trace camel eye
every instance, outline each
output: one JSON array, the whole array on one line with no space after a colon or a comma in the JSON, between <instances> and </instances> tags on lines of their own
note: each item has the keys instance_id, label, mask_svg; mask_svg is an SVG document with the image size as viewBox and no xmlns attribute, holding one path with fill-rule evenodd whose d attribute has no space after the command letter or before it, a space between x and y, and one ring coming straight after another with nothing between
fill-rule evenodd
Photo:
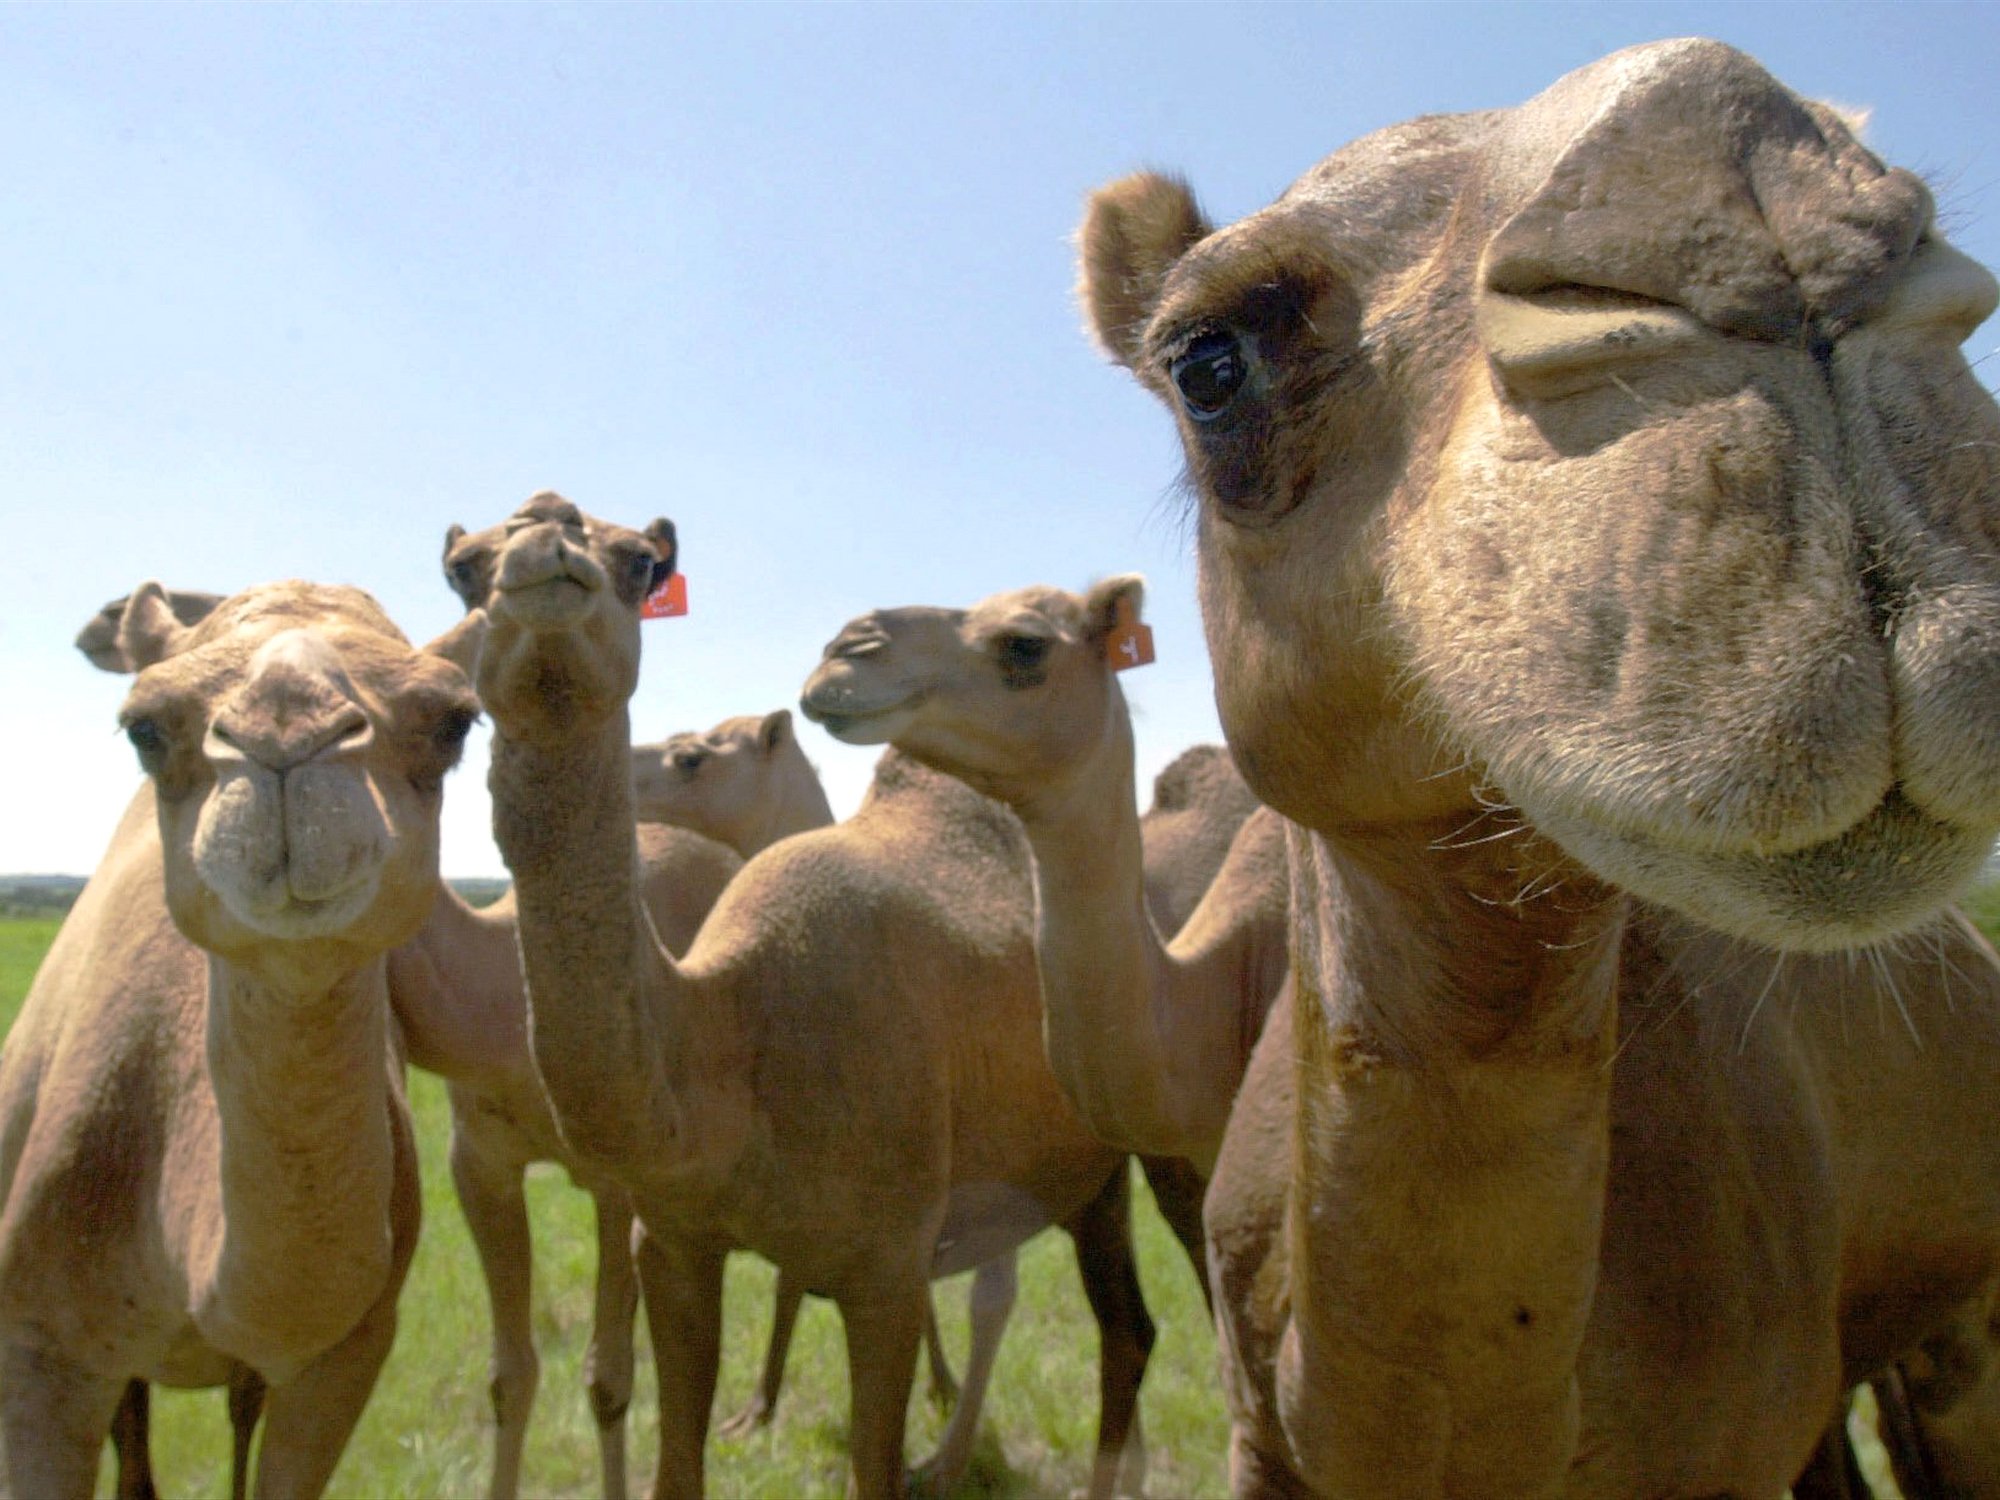
<instances>
[{"instance_id":1,"label":"camel eye","mask_svg":"<svg viewBox=\"0 0 2000 1500\"><path fill-rule=\"evenodd\" d=\"M154 719L140 718L131 721L125 727L126 736L138 754L143 767L151 772L163 758L167 748L166 737Z\"/></svg>"},{"instance_id":2,"label":"camel eye","mask_svg":"<svg viewBox=\"0 0 2000 1500\"><path fill-rule=\"evenodd\" d=\"M447 712L432 735L439 751L454 757L459 754L470 731L478 716L475 710L467 708L457 708Z\"/></svg>"},{"instance_id":3,"label":"camel eye","mask_svg":"<svg viewBox=\"0 0 2000 1500\"><path fill-rule=\"evenodd\" d=\"M1198 422L1212 421L1228 410L1248 379L1249 368L1246 354L1235 334L1219 330L1198 335L1170 365L1170 374L1189 416Z\"/></svg>"},{"instance_id":4,"label":"camel eye","mask_svg":"<svg viewBox=\"0 0 2000 1500\"><path fill-rule=\"evenodd\" d=\"M704 763L706 756L701 750L682 750L673 754L673 763L676 768L686 774L692 774Z\"/></svg>"},{"instance_id":5,"label":"camel eye","mask_svg":"<svg viewBox=\"0 0 2000 1500\"><path fill-rule=\"evenodd\" d=\"M1044 665L1052 643L1048 638L1040 635L1016 634L1003 636L997 642L997 653L1004 685L1011 689L1034 687L1044 680Z\"/></svg>"}]
</instances>

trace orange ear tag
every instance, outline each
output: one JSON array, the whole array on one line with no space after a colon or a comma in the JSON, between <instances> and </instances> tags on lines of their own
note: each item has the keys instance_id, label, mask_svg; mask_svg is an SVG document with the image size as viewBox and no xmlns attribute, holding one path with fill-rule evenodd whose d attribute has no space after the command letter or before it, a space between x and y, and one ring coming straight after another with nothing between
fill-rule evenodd
<instances>
[{"instance_id":1,"label":"orange ear tag","mask_svg":"<svg viewBox=\"0 0 2000 1500\"><path fill-rule=\"evenodd\" d=\"M1104 649L1106 658L1113 671L1122 671L1153 663L1155 659L1152 628L1138 619L1129 597L1121 596L1116 603L1112 629L1106 637Z\"/></svg>"},{"instance_id":2,"label":"orange ear tag","mask_svg":"<svg viewBox=\"0 0 2000 1500\"><path fill-rule=\"evenodd\" d=\"M648 595L642 603L640 613L642 620L684 616L689 613L686 576L677 570Z\"/></svg>"}]
</instances>

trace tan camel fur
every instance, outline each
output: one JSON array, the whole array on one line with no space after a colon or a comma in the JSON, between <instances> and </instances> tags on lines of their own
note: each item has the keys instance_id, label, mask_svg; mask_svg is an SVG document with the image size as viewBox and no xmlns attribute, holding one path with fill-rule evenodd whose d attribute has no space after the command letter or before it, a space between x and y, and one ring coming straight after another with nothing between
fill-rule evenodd
<instances>
[{"instance_id":1,"label":"tan camel fur","mask_svg":"<svg viewBox=\"0 0 2000 1500\"><path fill-rule=\"evenodd\" d=\"M1160 938L1145 881L1130 716L1104 646L1121 605L1136 614L1141 584L1128 575L1102 583L1086 597L1043 586L997 595L967 610L919 607L879 610L854 620L830 643L801 700L807 714L845 742L890 744L1016 809L1035 852L1038 934L1050 1051L1066 1089L1094 1106L1105 1094L1064 1066L1096 1067L1105 1050L1121 1053L1119 1067L1163 1083L1148 1099L1125 1099L1116 1111L1085 1110L1101 1137L1129 1149L1170 1150L1190 1157L1205 1177L1220 1143L1238 1081L1285 974L1287 892L1282 822L1266 810L1244 822L1210 888L1170 946ZM1087 1009L1093 1040L1063 1034ZM1105 1035L1119 1038L1115 1049L1094 1042Z\"/></svg>"},{"instance_id":2,"label":"tan camel fur","mask_svg":"<svg viewBox=\"0 0 2000 1500\"><path fill-rule=\"evenodd\" d=\"M256 1485L260 1496L320 1494L385 1358L420 1213L415 1163L388 1005L383 956L424 922L437 880L437 825L443 780L478 709L462 672L440 655L414 651L373 602L357 591L287 583L235 595L191 629L179 623L157 584L138 591L128 612L125 645L143 667L120 716L149 776L43 964L0 1059L0 1415L13 1494L88 1496L107 1427L134 1379L190 1386L221 1384L246 1365L270 1383Z\"/></svg>"},{"instance_id":3,"label":"tan camel fur","mask_svg":"<svg viewBox=\"0 0 2000 1500\"><path fill-rule=\"evenodd\" d=\"M1146 897L1155 926L1162 935L1178 934L1216 878L1243 823L1258 806L1224 745L1192 745L1155 776L1151 806L1140 818ZM1202 1210L1208 1180L1184 1157L1147 1155L1140 1158L1159 1209L1183 1245L1212 1313ZM1282 827L1274 822L1265 834L1276 835L1278 862L1282 866Z\"/></svg>"},{"instance_id":4,"label":"tan camel fur","mask_svg":"<svg viewBox=\"0 0 2000 1500\"><path fill-rule=\"evenodd\" d=\"M1200 589L1226 734L1251 788L1289 819L1295 1001L1259 1047L1219 1157L1210 1223L1239 1492L1337 1496L1778 1496L1807 1461L1844 1385L1880 1371L1984 1292L2000 1247L2000 1164L1985 1116L2000 1063L1991 956L1958 919L1931 920L1981 863L1999 825L2000 419L1956 347L1994 305L1993 280L1942 242L1921 183L1874 160L1835 118L1720 44L1684 40L1614 54L1514 110L1422 120L1373 135L1325 160L1271 208L1216 233L1178 182L1140 175L1100 191L1083 228L1084 298L1099 339L1176 413L1199 510ZM1094 1117L1155 1085L1118 1076L1118 1058L1056 1062ZM1911 1025L1863 1026L1892 984ZM1232 1172L1259 1188L1221 1198Z\"/></svg>"},{"instance_id":5,"label":"tan camel fur","mask_svg":"<svg viewBox=\"0 0 2000 1500\"><path fill-rule=\"evenodd\" d=\"M639 824L658 823L685 828L725 843L746 859L787 835L832 825L834 817L818 773L796 738L789 709L732 717L704 732L684 731L657 742L631 747L635 808ZM781 1278L776 1289L772 1332L759 1378L744 1406L716 1429L724 1438L740 1438L773 1420L789 1348L804 1291ZM989 1371L1013 1303L1015 1281L1010 1271L993 1264L987 1284L972 1290L973 1370ZM944 1352L933 1307L925 1322L925 1348L933 1400L954 1402L961 1395ZM940 1449L967 1452L976 1431L980 1400L959 1403Z\"/></svg>"},{"instance_id":6,"label":"tan camel fur","mask_svg":"<svg viewBox=\"0 0 2000 1500\"><path fill-rule=\"evenodd\" d=\"M754 1248L794 1281L834 1299L845 1321L852 1392L850 1481L864 1497L901 1493L903 1420L931 1277L982 1263L1053 1221L1098 1228L1118 1263L1091 1293L1104 1333L1105 1411L1092 1490L1109 1492L1151 1336L1131 1263L1122 1157L1095 1141L1063 1100L1041 1051L1025 840L1006 812L901 759L884 762L869 800L845 823L781 840L750 861L725 892L684 961L674 962L654 937L633 888L629 699L637 680L640 599L672 569L672 528L659 521L643 534L590 519L558 495L542 494L494 531L490 554L465 563L491 583L476 684L495 725L492 770L496 839L515 877L534 1057L566 1139L629 1189L642 1223L648 1315L662 1368L660 1495L698 1495L716 1370L723 1260L731 1248Z\"/></svg>"},{"instance_id":7,"label":"tan camel fur","mask_svg":"<svg viewBox=\"0 0 2000 1500\"><path fill-rule=\"evenodd\" d=\"M1225 745L1199 744L1186 749L1155 776L1151 806L1140 818L1147 905L1161 934L1177 934L1218 874L1239 828L1259 805L1240 775Z\"/></svg>"},{"instance_id":8,"label":"tan camel fur","mask_svg":"<svg viewBox=\"0 0 2000 1500\"><path fill-rule=\"evenodd\" d=\"M389 956L389 989L414 1065L445 1077L452 1115L451 1169L485 1279L493 1323L492 1398L497 1433L491 1493L498 1500L518 1493L521 1455L539 1376L531 1319L533 1250L522 1180L529 1164L558 1162L594 1198L598 1264L592 1333L584 1367L588 1394L598 1429L603 1488L608 1500L627 1494L624 1431L633 1383L633 1322L639 1300L631 1247L633 1215L624 1189L566 1146L547 1105L530 1053L512 892L485 909L474 909L442 885L432 917L419 936ZM732 852L718 843L678 829L645 826L638 831L641 897L663 944L684 953L713 902L741 865Z\"/></svg>"},{"instance_id":9,"label":"tan camel fur","mask_svg":"<svg viewBox=\"0 0 2000 1500\"><path fill-rule=\"evenodd\" d=\"M540 1160L560 1162L595 1198L599 1261L593 1329L586 1357L586 1385L599 1432L604 1494L614 1500L627 1494L624 1425L634 1376L632 1326L638 1299L630 1247L633 1217L622 1189L585 1182L587 1171L563 1146L533 1071L526 1035L525 1001L514 928L512 894L476 911L441 881L432 917L414 939L389 953L389 996L410 1063L445 1078L452 1119L450 1158L454 1184L484 1273L493 1327L490 1391L497 1426L490 1494L497 1500L518 1494L521 1456L539 1377L531 1320L533 1255L522 1182L527 1166ZM643 898L669 950L682 953L740 860L713 840L663 828L639 830ZM147 1396L143 1382L133 1382L111 1428L120 1463L120 1500L153 1493L145 1444ZM102 670L131 673L139 667L120 639L129 596L106 604L76 638L79 649ZM262 1402L253 1373L246 1372L231 1384L230 1410L236 1441L235 1488L240 1498L248 1445ZM166 602L183 624L200 620L221 601L218 595L168 590Z\"/></svg>"},{"instance_id":10,"label":"tan camel fur","mask_svg":"<svg viewBox=\"0 0 2000 1500\"><path fill-rule=\"evenodd\" d=\"M746 859L789 834L829 826L835 819L817 772L799 744L788 709L767 714L731 717L704 733L684 732L655 743L632 746L634 796L638 821L675 825L725 843Z\"/></svg>"}]
</instances>

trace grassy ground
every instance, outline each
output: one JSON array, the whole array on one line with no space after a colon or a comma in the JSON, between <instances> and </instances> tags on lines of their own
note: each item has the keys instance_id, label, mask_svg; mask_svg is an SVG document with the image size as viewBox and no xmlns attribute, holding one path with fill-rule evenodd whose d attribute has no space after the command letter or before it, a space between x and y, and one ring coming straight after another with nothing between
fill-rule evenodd
<instances>
[{"instance_id":1,"label":"grassy ground","mask_svg":"<svg viewBox=\"0 0 2000 1500\"><path fill-rule=\"evenodd\" d=\"M486 1361L489 1334L483 1286L445 1166L449 1116L441 1084L412 1074L425 1192L425 1230L401 1303L397 1345L332 1484L341 1497L451 1497L483 1494L489 1448ZM1002 1348L964 1497L1064 1497L1087 1480L1096 1420L1096 1337L1066 1237L1049 1232L1022 1254L1019 1301ZM599 1490L595 1431L583 1394L581 1363L589 1328L594 1242L589 1200L547 1166L531 1174L530 1195L536 1238L536 1332L544 1369L524 1467L525 1494L594 1496ZM1215 1372L1214 1342L1197 1283L1139 1182L1140 1270L1160 1336L1143 1390L1142 1413L1151 1452L1149 1492L1174 1498L1223 1495L1226 1425ZM842 1493L847 1383L838 1317L829 1305L810 1299L801 1319L775 1424L744 1441L709 1443L709 1491L717 1497L782 1500ZM222 1393L157 1391L154 1397L153 1457L163 1495L227 1496L229 1439ZM731 1263L718 1418L738 1409L752 1386L768 1332L773 1273L752 1256ZM0 919L0 1028L9 1025L58 922ZM628 1427L635 1493L645 1494L655 1450L650 1362L642 1324L639 1386ZM956 1368L962 1370L966 1338L963 1277L939 1285L938 1306ZM910 1415L907 1451L913 1462L930 1453L946 1417L924 1398L921 1372ZM99 1494L110 1495L112 1468L107 1448Z\"/></svg>"}]
</instances>

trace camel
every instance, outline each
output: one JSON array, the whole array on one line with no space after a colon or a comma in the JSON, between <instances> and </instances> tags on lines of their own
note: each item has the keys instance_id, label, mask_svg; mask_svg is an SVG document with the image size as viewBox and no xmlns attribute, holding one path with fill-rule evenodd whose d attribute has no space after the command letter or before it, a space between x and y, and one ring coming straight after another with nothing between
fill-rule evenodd
<instances>
[{"instance_id":1,"label":"camel","mask_svg":"<svg viewBox=\"0 0 2000 1500\"><path fill-rule=\"evenodd\" d=\"M1122 1156L1094 1139L1064 1100L1040 1047L1026 845L1011 815L899 756L884 759L865 804L844 823L782 839L751 860L723 894L684 961L674 962L653 937L632 886L629 698L637 681L640 600L673 570L673 528L657 521L643 533L592 519L558 494L541 493L486 533L453 533L446 571L488 618L475 681L495 727L491 778L496 840L514 876L535 1061L566 1139L629 1190L642 1223L648 1316L661 1366L660 1495L699 1495L716 1367L722 1261L731 1248L755 1249L792 1281L834 1299L845 1323L851 1384L849 1488L870 1499L902 1494L904 1413L932 1277L979 1265L1053 1222L1077 1235L1103 1337L1102 1416L1092 1492L1111 1491L1151 1337L1132 1262Z\"/></svg>"},{"instance_id":2,"label":"camel","mask_svg":"<svg viewBox=\"0 0 2000 1500\"><path fill-rule=\"evenodd\" d=\"M499 1500L518 1494L521 1457L540 1372L531 1323L532 1245L521 1181L528 1166L541 1160L560 1163L595 1199L599 1266L592 1335L586 1357L587 1393L598 1427L604 1495L615 1500L627 1494L624 1424L633 1386L632 1326L638 1299L629 1246L633 1216L621 1190L588 1181L587 1169L563 1145L540 1090L529 1054L511 892L477 911L441 880L432 914L417 936L388 955L389 996L406 1060L445 1079L452 1122L450 1161L454 1184L484 1274L493 1330L490 1390L495 1419L495 1447L489 1494ZM682 953L740 861L713 840L660 827L639 830L643 897L663 942ZM148 1394L143 1381L133 1381L112 1425L121 1499L153 1494L146 1443ZM124 642L130 595L105 604L77 636L78 649L101 670L130 674L141 666ZM264 1393L253 1372L241 1370L231 1379L229 1408L234 1436L233 1494L242 1497L249 1447ZM168 589L164 601L182 624L198 623L221 601L221 595Z\"/></svg>"},{"instance_id":3,"label":"camel","mask_svg":"<svg viewBox=\"0 0 2000 1500\"><path fill-rule=\"evenodd\" d=\"M407 1041L409 1062L446 1079L452 1122L450 1159L453 1182L484 1273L493 1328L491 1391L496 1446L489 1493L497 1500L518 1494L522 1451L540 1373L531 1320L533 1246L522 1184L527 1167L542 1160L559 1163L595 1201L597 1272L592 1331L585 1362L586 1393L597 1425L603 1490L608 1500L627 1494L625 1420L633 1389L633 1324L639 1300L631 1247L633 1215L624 1189L565 1144L539 1084L528 1045L526 998L520 968L512 891L485 909L475 909L442 884L432 916L418 936L389 955L390 996ZM675 953L684 952L716 898L741 865L731 851L713 841L674 828L644 827L637 832L641 898L662 941Z\"/></svg>"},{"instance_id":4,"label":"camel","mask_svg":"<svg viewBox=\"0 0 2000 1500\"><path fill-rule=\"evenodd\" d=\"M464 643L457 631L420 653L359 590L287 582L239 593L189 628L154 584L134 595L122 643L142 668L119 717L148 775L41 967L0 1058L0 1405L11 1491L28 1496L89 1496L113 1413L144 1419L130 1384L223 1385L247 1368L268 1384L255 1487L260 1497L321 1494L388 1351L420 1213L415 1159L387 997L385 954L424 922L436 882L441 785L478 710L465 676L446 656Z\"/></svg>"},{"instance_id":5,"label":"camel","mask_svg":"<svg viewBox=\"0 0 2000 1500\"><path fill-rule=\"evenodd\" d=\"M1098 1050L1057 1034L1089 1005L1091 1024L1149 1060L1144 1076L1185 1075L1139 1111L1085 1114L1099 1136L1121 1147L1186 1155L1207 1178L1243 1071L1286 973L1286 885L1283 822L1265 808L1246 817L1202 899L1169 943L1161 938L1145 874L1142 826L1135 807L1132 723L1105 644L1121 608L1136 618L1141 582L1125 574L1083 595L1036 586L994 596L967 610L920 607L878 610L853 620L835 636L801 694L802 711L845 743L886 743L1010 806L1020 817L1035 855L1038 933L1052 1059L1071 1096L1094 1103L1100 1092L1063 1071L1074 1060L1089 1065ZM1154 1005L1154 974L1182 981L1168 1003ZM1115 1025L1105 1019L1115 1005L1127 1007Z\"/></svg>"},{"instance_id":6,"label":"camel","mask_svg":"<svg viewBox=\"0 0 2000 1500\"><path fill-rule=\"evenodd\" d=\"M1215 1151L1240 1075L1284 978L1286 886L1281 819L1257 806L1223 751L1190 752L1161 774L1147 819L1136 815L1132 730L1124 700L1088 612L1096 606L1107 629L1117 597L1136 601L1138 582L1130 578L1093 604L1058 589L1035 588L999 595L967 611L920 608L875 611L852 622L837 635L802 693L802 711L845 742L888 743L1016 809L1036 854L1038 951L1046 957L1081 911L1117 910L1130 927L1129 942L1153 949L1150 965L1185 968L1199 997L1174 1010L1175 1029L1155 1042L1161 1055L1195 1062L1211 1085L1205 1122L1137 1129L1130 1121L1086 1116L1103 1139L1144 1154L1153 1187L1210 1295L1200 1209ZM1042 978L1052 1023L1070 1012L1050 991L1069 977L1045 960ZM1068 790L1059 837L1042 798L1052 784ZM1067 851L1088 845L1100 853L1088 869L1070 870ZM1096 985L1095 969L1075 982ZM1075 761L1090 755L1087 778Z\"/></svg>"},{"instance_id":7,"label":"camel","mask_svg":"<svg viewBox=\"0 0 2000 1500\"><path fill-rule=\"evenodd\" d=\"M816 769L799 745L788 709L725 719L706 732L679 732L662 741L631 747L635 810L640 826L655 823L686 828L728 845L746 860L783 837L832 824L835 820ZM958 1403L940 1447L942 1469L957 1473L969 1457L988 1374L1018 1289L1010 1259L979 1268L971 1295L973 1399L964 1402L944 1351L934 1309L926 1316L924 1344L932 1399ZM775 1292L772 1334L759 1378L744 1406L717 1428L724 1438L740 1438L773 1421L790 1343L805 1292L781 1279Z\"/></svg>"},{"instance_id":8,"label":"camel","mask_svg":"<svg viewBox=\"0 0 2000 1500\"><path fill-rule=\"evenodd\" d=\"M1099 190L1081 232L1082 294L1097 339L1175 414L1199 516L1200 592L1225 734L1251 789L1290 821L1292 1000L1264 1035L1218 1153L1210 1226L1239 1494L1776 1497L1803 1468L1845 1387L1906 1355L1980 1297L2000 1256L2000 1162L1984 1117L2000 1055L1991 951L1947 908L2000 829L1992 641L1999 618L2000 419L1956 347L1994 307L1994 282L1940 237L1922 184L1872 158L1832 110L1798 99L1740 52L1694 39L1614 53L1516 108L1393 126L1335 153L1265 211L1217 232L1179 181L1144 173ZM1093 1120L1162 1091L1150 1055L1128 1047L1055 1063ZM1091 995L1082 994L1050 1044L1089 1051ZM1910 1023L1860 1029L1891 985Z\"/></svg>"}]
</instances>

